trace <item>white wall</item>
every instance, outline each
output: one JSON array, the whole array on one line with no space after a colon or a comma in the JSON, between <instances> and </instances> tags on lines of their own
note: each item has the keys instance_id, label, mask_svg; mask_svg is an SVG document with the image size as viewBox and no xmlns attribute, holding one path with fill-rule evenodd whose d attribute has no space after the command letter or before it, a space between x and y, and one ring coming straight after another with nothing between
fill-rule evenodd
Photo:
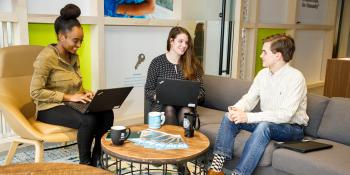
<instances>
[{"instance_id":1,"label":"white wall","mask_svg":"<svg viewBox=\"0 0 350 175\"><path fill-rule=\"evenodd\" d=\"M107 88L123 87L128 86L134 86L134 88L125 101L120 109L115 111L117 118L125 116L135 116L143 114L144 104L144 86L149 65L153 58L161 54L166 52L166 40L171 27L148 27L126 26L105 26L105 68L106 84ZM144 62L139 65L138 70L134 68L140 53L145 54L146 58Z\"/></svg>"},{"instance_id":2,"label":"white wall","mask_svg":"<svg viewBox=\"0 0 350 175\"><path fill-rule=\"evenodd\" d=\"M80 7L81 11L81 16L92 16L91 12L90 1L74 0L28 0L27 5L29 14L46 14L59 15L60 13L60 9L64 7L67 4L71 3L75 4Z\"/></svg>"},{"instance_id":3,"label":"white wall","mask_svg":"<svg viewBox=\"0 0 350 175\"><path fill-rule=\"evenodd\" d=\"M303 74L307 82L313 82L322 80L321 73L321 67L323 59L323 53L324 47L323 49L325 33L324 31L313 31L305 30L303 31L296 31L295 42L296 47L295 58L293 61L293 66L300 70Z\"/></svg>"},{"instance_id":4,"label":"white wall","mask_svg":"<svg viewBox=\"0 0 350 175\"><path fill-rule=\"evenodd\" d=\"M259 21L265 23L286 23L286 21L288 14L287 15L288 10L287 3L288 5L288 0L260 0L260 7L259 11L260 11L259 17Z\"/></svg>"},{"instance_id":5,"label":"white wall","mask_svg":"<svg viewBox=\"0 0 350 175\"><path fill-rule=\"evenodd\" d=\"M12 5L11 0L0 0L0 12L11 12L12 10Z\"/></svg>"},{"instance_id":6,"label":"white wall","mask_svg":"<svg viewBox=\"0 0 350 175\"><path fill-rule=\"evenodd\" d=\"M221 4L222 0L182 0L182 20L220 20L219 15L221 11Z\"/></svg>"}]
</instances>

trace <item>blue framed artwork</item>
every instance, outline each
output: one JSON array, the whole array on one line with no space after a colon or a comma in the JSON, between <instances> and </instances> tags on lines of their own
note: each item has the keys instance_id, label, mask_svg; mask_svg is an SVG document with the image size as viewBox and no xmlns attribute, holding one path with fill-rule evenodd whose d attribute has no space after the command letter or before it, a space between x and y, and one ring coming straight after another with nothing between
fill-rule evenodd
<instances>
[{"instance_id":1,"label":"blue framed artwork","mask_svg":"<svg viewBox=\"0 0 350 175\"><path fill-rule=\"evenodd\" d=\"M133 18L154 19L175 19L174 10L173 0L104 0L104 15L106 16L124 18Z\"/></svg>"}]
</instances>

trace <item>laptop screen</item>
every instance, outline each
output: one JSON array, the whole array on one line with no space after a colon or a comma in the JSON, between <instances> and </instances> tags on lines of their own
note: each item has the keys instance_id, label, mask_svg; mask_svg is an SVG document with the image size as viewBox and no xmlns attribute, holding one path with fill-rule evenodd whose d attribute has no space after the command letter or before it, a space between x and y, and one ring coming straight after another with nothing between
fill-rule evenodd
<instances>
[{"instance_id":1,"label":"laptop screen","mask_svg":"<svg viewBox=\"0 0 350 175\"><path fill-rule=\"evenodd\" d=\"M159 78L158 80L158 84L156 90L156 97L157 103L165 105L183 106L192 107L196 107L200 88L200 82L198 81L184 80L168 79L164 78Z\"/></svg>"},{"instance_id":2,"label":"laptop screen","mask_svg":"<svg viewBox=\"0 0 350 175\"><path fill-rule=\"evenodd\" d=\"M129 94L133 87L124 87L122 88L102 89L97 91L95 95L90 103L70 102L65 102L65 104L82 113L95 112L110 110L115 109L120 107Z\"/></svg>"}]
</instances>

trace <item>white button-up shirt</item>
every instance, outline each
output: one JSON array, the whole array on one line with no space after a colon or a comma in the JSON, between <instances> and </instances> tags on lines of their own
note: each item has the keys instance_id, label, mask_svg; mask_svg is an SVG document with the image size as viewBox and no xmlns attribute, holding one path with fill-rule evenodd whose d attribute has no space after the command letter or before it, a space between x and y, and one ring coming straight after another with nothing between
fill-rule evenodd
<instances>
[{"instance_id":1,"label":"white button-up shirt","mask_svg":"<svg viewBox=\"0 0 350 175\"><path fill-rule=\"evenodd\" d=\"M254 123L264 121L276 123L289 123L294 124L307 125L309 118L306 113L307 101L306 95L307 91L305 80L301 72L296 69L289 66L289 64L287 64L275 73L273 73L267 68L262 69L255 78L247 94L246 94L233 106L246 112L248 120L248 123ZM257 104L260 101L261 112L250 112Z\"/></svg>"}]
</instances>

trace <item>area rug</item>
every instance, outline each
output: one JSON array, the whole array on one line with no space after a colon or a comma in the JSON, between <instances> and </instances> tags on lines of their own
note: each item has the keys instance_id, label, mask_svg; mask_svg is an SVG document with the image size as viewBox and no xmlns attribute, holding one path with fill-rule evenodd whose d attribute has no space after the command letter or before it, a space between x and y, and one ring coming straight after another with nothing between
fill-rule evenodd
<instances>
[{"instance_id":1,"label":"area rug","mask_svg":"<svg viewBox=\"0 0 350 175\"><path fill-rule=\"evenodd\" d=\"M51 149L59 146L63 146L59 144L45 143L43 147L47 150L44 153L44 158L45 162L52 162L75 163L79 163L78 150L77 145L73 143L68 143L69 146L63 148L55 149ZM34 157L35 153L34 146L20 146L17 150L12 163L34 163ZM132 163L122 161L121 166L122 174L128 172L133 166L133 171L139 171L140 165L136 163L130 164ZM149 174L154 175L163 174L161 172L162 166L152 166L152 165L148 168L152 169L158 169L156 170L151 170ZM177 168L175 165L167 165L167 169L172 172L167 173L168 175L175 174L179 174L176 172ZM7 151L3 152L0 152L0 165L3 165L7 154ZM193 172L195 168L192 163L188 163L187 165L190 171ZM142 165L141 169L143 170L143 174L148 175L147 171L145 171L148 167L146 165ZM116 168L115 166L111 166L108 170L115 172ZM115 162L115 159L112 158L108 161L110 165Z\"/></svg>"},{"instance_id":2,"label":"area rug","mask_svg":"<svg viewBox=\"0 0 350 175\"><path fill-rule=\"evenodd\" d=\"M78 150L77 145L73 143L68 143L68 145L72 145L62 148L56 149L51 149L58 147L62 146L61 144L45 143L44 144L44 148L46 149L50 149L52 150L48 150L44 151L44 161L47 162L60 162L79 163ZM18 148L12 162L15 163L30 163L34 162L35 151L34 146L30 145L28 146L22 146ZM5 160L7 153L7 151L3 151L5 152L0 152L0 164L3 164Z\"/></svg>"}]
</instances>

